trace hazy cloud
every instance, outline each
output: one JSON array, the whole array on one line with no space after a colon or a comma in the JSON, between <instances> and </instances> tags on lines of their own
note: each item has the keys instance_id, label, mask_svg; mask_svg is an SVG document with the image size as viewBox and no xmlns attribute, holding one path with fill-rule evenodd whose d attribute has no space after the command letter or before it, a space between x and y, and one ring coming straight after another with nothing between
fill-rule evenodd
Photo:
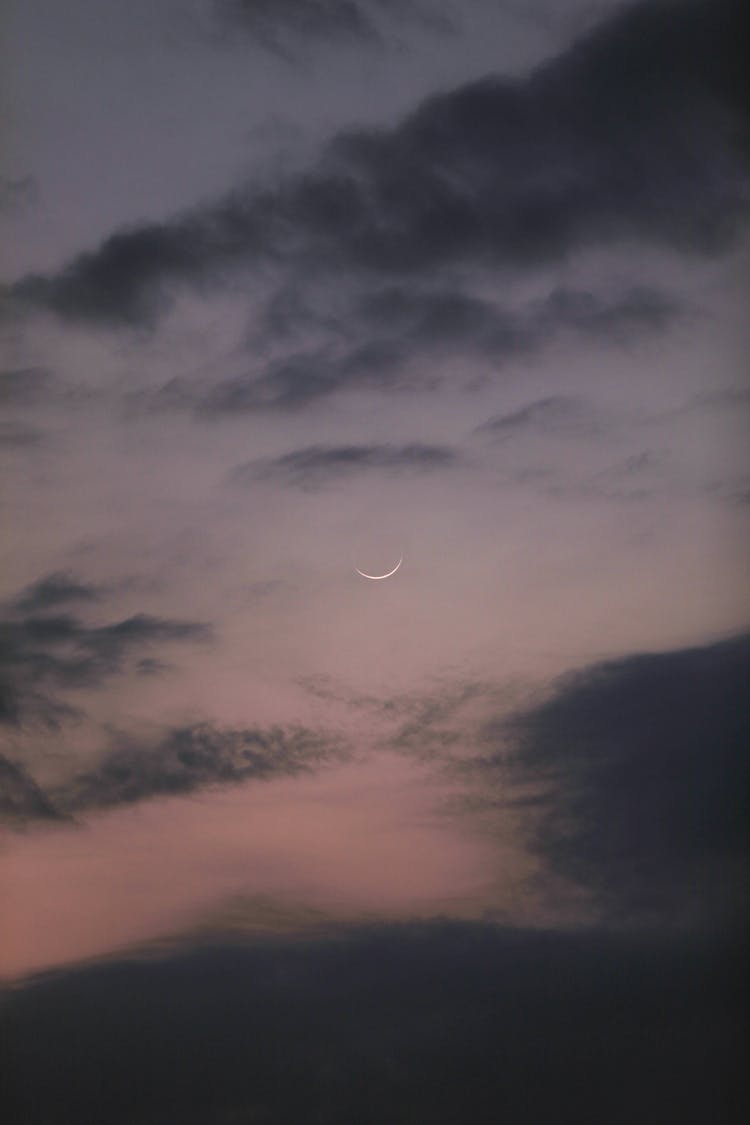
<instances>
[{"instance_id":1,"label":"hazy cloud","mask_svg":"<svg viewBox=\"0 0 750 1125\"><path fill-rule=\"evenodd\" d=\"M75 258L58 274L25 278L14 287L13 295L71 318L118 324L149 323L167 298L166 285L197 282L233 266L271 259L303 272L347 268L391 275L415 274L469 262L522 267L557 260L578 247L636 238L698 253L718 251L731 243L748 208L743 99L742 5L736 0L670 3L665 0L636 5L616 14L575 45L519 82L494 76L427 100L395 129L355 130L337 137L316 167L263 190L239 192L165 223L147 223L112 235L97 249Z\"/></svg>"},{"instance_id":2,"label":"hazy cloud","mask_svg":"<svg viewBox=\"0 0 750 1125\"><path fill-rule=\"evenodd\" d=\"M434 5L416 0L212 0L218 25L226 25L228 29L242 31L261 47L285 56L295 56L315 43L330 43L340 46L350 43L371 46L382 45L384 35L395 28L391 21L414 23L444 32L453 29L452 21Z\"/></svg>"},{"instance_id":3,"label":"hazy cloud","mask_svg":"<svg viewBox=\"0 0 750 1125\"><path fill-rule=\"evenodd\" d=\"M0 372L0 406L28 405L37 402L47 391L52 381L50 374L42 369L38 368L23 368L25 369L7 370Z\"/></svg>"},{"instance_id":4,"label":"hazy cloud","mask_svg":"<svg viewBox=\"0 0 750 1125\"><path fill-rule=\"evenodd\" d=\"M577 437L598 432L601 428L601 421L591 406L582 399L565 396L551 396L536 400L521 408L498 416L477 427L476 433L489 435L495 439L506 440L517 434L534 433Z\"/></svg>"},{"instance_id":5,"label":"hazy cloud","mask_svg":"<svg viewBox=\"0 0 750 1125\"><path fill-rule=\"evenodd\" d=\"M235 470L232 478L239 482L262 480L276 481L305 489L313 489L330 482L373 471L386 471L399 473L431 471L453 467L458 461L458 455L449 447L416 443L399 446L387 444L331 446L311 446L276 457L247 463Z\"/></svg>"},{"instance_id":6,"label":"hazy cloud","mask_svg":"<svg viewBox=\"0 0 750 1125\"><path fill-rule=\"evenodd\" d=\"M294 410L341 391L369 387L382 389L433 385L440 378L432 367L427 374L414 363L424 357L441 359L453 354L488 361L496 368L514 357L539 351L566 332L598 336L617 342L630 338L634 331L652 329L676 314L676 307L660 294L646 289L630 290L621 296L599 299L586 292L558 288L545 300L514 311L463 291L399 286L381 287L356 300L345 320L324 319L300 303L299 295L282 291L280 307L275 296L269 304L258 339L252 340L247 353L271 346L289 347L291 331L288 323L300 309L317 342L305 349L276 354L272 359L203 390L175 379L149 401L167 408L191 408L201 416L272 409Z\"/></svg>"}]
</instances>

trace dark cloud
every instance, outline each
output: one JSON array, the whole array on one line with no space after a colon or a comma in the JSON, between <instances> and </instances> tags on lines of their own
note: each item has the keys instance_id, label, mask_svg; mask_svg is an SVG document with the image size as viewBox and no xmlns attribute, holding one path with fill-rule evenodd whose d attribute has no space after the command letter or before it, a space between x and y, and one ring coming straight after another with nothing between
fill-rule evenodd
<instances>
[{"instance_id":1,"label":"dark cloud","mask_svg":"<svg viewBox=\"0 0 750 1125\"><path fill-rule=\"evenodd\" d=\"M39 197L38 185L32 174L21 177L0 177L0 216L7 214L13 214L26 211L36 204Z\"/></svg>"},{"instance_id":2,"label":"dark cloud","mask_svg":"<svg viewBox=\"0 0 750 1125\"><path fill-rule=\"evenodd\" d=\"M591 406L582 399L566 396L551 396L531 402L522 408L498 416L479 426L475 432L489 435L495 439L506 440L518 434L536 433L578 437L600 431L601 423Z\"/></svg>"},{"instance_id":3,"label":"dark cloud","mask_svg":"<svg viewBox=\"0 0 750 1125\"><path fill-rule=\"evenodd\" d=\"M510 767L519 779L542 788L534 809L529 805L532 844L552 872L585 887L608 917L719 925L743 913L748 837L750 714L750 634L706 646L653 655L639 655L594 666L564 679L549 701L485 728L486 739L502 748L484 766Z\"/></svg>"},{"instance_id":4,"label":"dark cloud","mask_svg":"<svg viewBox=\"0 0 750 1125\"><path fill-rule=\"evenodd\" d=\"M44 439L44 432L35 427L13 421L0 421L0 447L6 447L10 449L38 446Z\"/></svg>"},{"instance_id":5,"label":"dark cloud","mask_svg":"<svg viewBox=\"0 0 750 1125\"><path fill-rule=\"evenodd\" d=\"M14 297L50 308L65 317L115 324L147 323L158 314L171 286L214 278L230 266L272 260L304 275L344 267L375 274L412 275L467 263L523 267L556 260L582 246L637 239L698 253L719 251L731 243L748 211L744 100L744 8L738 0L653 0L622 10L522 82L493 77L430 99L393 130L354 131L337 137L315 168L266 189L239 193L165 223L150 223L117 233L92 252L77 257L59 274L29 277L13 286ZM585 308L575 314L591 319Z\"/></svg>"},{"instance_id":6,"label":"dark cloud","mask_svg":"<svg viewBox=\"0 0 750 1125\"><path fill-rule=\"evenodd\" d=\"M444 32L453 29L452 21L431 4L414 0L214 0L214 9L219 26L226 25L228 29L242 31L260 46L284 56L294 56L312 43L332 43L339 46L349 43L372 46L381 45L394 20L413 22Z\"/></svg>"},{"instance_id":7,"label":"dark cloud","mask_svg":"<svg viewBox=\"0 0 750 1125\"><path fill-rule=\"evenodd\" d=\"M299 774L343 755L343 748L335 738L302 727L233 729L219 728L209 722L172 729L159 742L147 744L125 737L90 770L79 774L49 794L50 805L64 814L72 814L133 803L154 797L187 794L210 785L233 783L250 779L262 780Z\"/></svg>"},{"instance_id":8,"label":"dark cloud","mask_svg":"<svg viewBox=\"0 0 750 1125\"><path fill-rule=\"evenodd\" d=\"M482 1125L598 1122L619 1125L645 1120L667 1125L739 1125L746 1117L743 1046L745 958L736 947L706 949L678 941L626 940L611 934L503 930L484 923L363 926L298 940L214 940L213 944L47 974L7 992L1 1014L6 1057L5 1109L7 1125L77 1125L89 1121L115 1125L268 1123L431 1125Z\"/></svg>"},{"instance_id":9,"label":"dark cloud","mask_svg":"<svg viewBox=\"0 0 750 1125\"><path fill-rule=\"evenodd\" d=\"M106 679L125 670L141 651L155 646L206 640L211 632L206 625L138 614L107 625L93 626L70 614L23 613L27 598L30 606L41 610L43 603L50 608L59 603L86 596L89 587L82 585L77 591L75 581L68 576L57 575L44 580L21 595L16 607L0 624L0 721L17 723L31 717L52 726L75 712L58 694L70 689L95 687Z\"/></svg>"},{"instance_id":10,"label":"dark cloud","mask_svg":"<svg viewBox=\"0 0 750 1125\"><path fill-rule=\"evenodd\" d=\"M23 368L25 369L8 370L0 372L0 406L11 406L32 404L38 401L48 390L52 381L50 374L42 369L38 368Z\"/></svg>"},{"instance_id":11,"label":"dark cloud","mask_svg":"<svg viewBox=\"0 0 750 1125\"><path fill-rule=\"evenodd\" d=\"M175 379L148 402L168 408L190 408L205 418L235 412L301 408L342 390L362 389L432 388L441 380L436 368L415 367L415 361L426 358L442 360L451 355L472 356L490 363L495 370L512 358L537 352L567 332L605 337L609 343L629 339L634 331L652 328L677 314L676 307L662 295L647 289L631 290L620 296L599 299L587 292L557 289L546 299L519 310L508 311L497 304L461 291L390 286L373 291L355 302L345 321L318 317L287 289L270 301L261 329L247 349L254 356L270 345L289 347L293 318L317 335L315 346L281 354L253 369L215 384L206 391Z\"/></svg>"},{"instance_id":12,"label":"dark cloud","mask_svg":"<svg viewBox=\"0 0 750 1125\"><path fill-rule=\"evenodd\" d=\"M283 54L295 45L313 40L333 41L350 40L372 43L380 40L368 9L380 7L377 0L370 0L369 4L360 0L216 0L217 18L243 31L262 46Z\"/></svg>"},{"instance_id":13,"label":"dark cloud","mask_svg":"<svg viewBox=\"0 0 750 1125\"><path fill-rule=\"evenodd\" d=\"M71 602L92 602L98 600L102 594L101 587L78 580L72 573L60 571L48 574L23 590L14 600L13 605L19 610L31 613L43 612Z\"/></svg>"},{"instance_id":14,"label":"dark cloud","mask_svg":"<svg viewBox=\"0 0 750 1125\"><path fill-rule=\"evenodd\" d=\"M23 826L30 821L38 822L43 821L55 822L67 819L54 806L43 791L23 767L0 754L0 822L15 827Z\"/></svg>"},{"instance_id":15,"label":"dark cloud","mask_svg":"<svg viewBox=\"0 0 750 1125\"><path fill-rule=\"evenodd\" d=\"M240 466L233 474L233 479L241 483L258 480L276 481L305 489L313 489L330 482L373 471L386 471L399 473L432 471L453 467L458 463L457 454L449 447L415 443L400 446L385 444L371 445L311 446L291 452L275 458L263 459Z\"/></svg>"}]
</instances>

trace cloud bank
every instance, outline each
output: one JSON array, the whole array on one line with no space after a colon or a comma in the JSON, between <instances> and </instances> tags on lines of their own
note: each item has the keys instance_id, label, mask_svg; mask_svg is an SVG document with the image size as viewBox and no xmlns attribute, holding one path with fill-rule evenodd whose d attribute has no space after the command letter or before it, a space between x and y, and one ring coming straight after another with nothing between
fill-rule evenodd
<instances>
[{"instance_id":1,"label":"cloud bank","mask_svg":"<svg viewBox=\"0 0 750 1125\"><path fill-rule=\"evenodd\" d=\"M634 239L704 255L730 246L747 214L746 121L744 114L743 8L738 0L673 2L637 4L614 15L581 41L522 81L491 77L428 99L394 129L356 130L337 136L315 167L268 187L235 191L223 199L166 222L145 223L113 234L95 249L72 260L60 273L27 277L11 288L15 298L51 309L66 319L121 325L152 323L164 308L171 288L219 279L228 268L273 263L303 275L345 269L386 276L411 275L460 266L526 267L557 261L579 248Z\"/></svg>"}]
</instances>

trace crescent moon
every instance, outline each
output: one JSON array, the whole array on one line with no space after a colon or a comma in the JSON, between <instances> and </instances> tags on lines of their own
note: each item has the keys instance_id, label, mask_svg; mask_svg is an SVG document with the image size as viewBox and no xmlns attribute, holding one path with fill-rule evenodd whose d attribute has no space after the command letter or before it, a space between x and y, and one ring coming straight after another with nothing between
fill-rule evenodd
<instances>
[{"instance_id":1,"label":"crescent moon","mask_svg":"<svg viewBox=\"0 0 750 1125\"><path fill-rule=\"evenodd\" d=\"M402 564L403 558L403 553L394 568L383 574L377 575L369 574L360 570L356 565L354 568L357 573L364 578L372 580L381 580L389 577L396 573Z\"/></svg>"}]
</instances>

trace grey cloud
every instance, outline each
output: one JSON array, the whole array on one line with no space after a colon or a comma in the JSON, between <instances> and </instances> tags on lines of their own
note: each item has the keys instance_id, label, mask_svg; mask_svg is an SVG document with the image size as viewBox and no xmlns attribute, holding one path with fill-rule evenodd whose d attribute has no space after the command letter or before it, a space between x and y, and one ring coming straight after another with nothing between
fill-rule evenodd
<instances>
[{"instance_id":1,"label":"grey cloud","mask_svg":"<svg viewBox=\"0 0 750 1125\"><path fill-rule=\"evenodd\" d=\"M243 32L261 47L286 57L295 57L312 43L332 43L338 46L349 44L380 46L393 28L393 21L415 23L444 32L454 29L453 22L434 5L414 0L214 0L214 10L218 26Z\"/></svg>"},{"instance_id":2,"label":"grey cloud","mask_svg":"<svg viewBox=\"0 0 750 1125\"><path fill-rule=\"evenodd\" d=\"M526 804L531 844L552 872L582 886L608 918L717 925L742 916L747 904L744 890L748 817L750 714L747 689L750 672L750 634L704 646L657 654L638 655L593 666L565 678L547 701L484 727L485 745L497 747L482 762L490 777L495 766L539 793L534 802Z\"/></svg>"},{"instance_id":3,"label":"grey cloud","mask_svg":"<svg viewBox=\"0 0 750 1125\"><path fill-rule=\"evenodd\" d=\"M128 804L158 796L187 794L210 785L234 783L249 779L263 780L299 774L341 757L344 749L336 738L303 727L226 729L207 722L172 729L159 741L153 744L141 743L125 736L93 769L78 775L49 794L51 806L65 815Z\"/></svg>"},{"instance_id":4,"label":"grey cloud","mask_svg":"<svg viewBox=\"0 0 750 1125\"><path fill-rule=\"evenodd\" d=\"M186 387L183 395L178 387L176 404L183 407L189 405L199 414L208 417L225 413L274 409L294 410L330 395L344 387L395 386L399 384L407 356L404 347L393 341L371 341L345 350L333 350L324 346L280 357L267 364L260 374L253 372L224 380L201 394ZM164 402L168 406L176 402L173 395Z\"/></svg>"},{"instance_id":5,"label":"grey cloud","mask_svg":"<svg viewBox=\"0 0 750 1125\"><path fill-rule=\"evenodd\" d=\"M7 370L0 372L0 405L5 406L27 405L34 403L47 392L52 381L50 374L42 369L38 368L23 368L25 369Z\"/></svg>"},{"instance_id":6,"label":"grey cloud","mask_svg":"<svg viewBox=\"0 0 750 1125\"><path fill-rule=\"evenodd\" d=\"M391 286L376 289L355 301L346 321L319 317L300 301L299 294L284 291L270 301L258 336L250 341L251 353L274 344L288 346L296 314L319 340L313 347L276 356L256 369L224 380L204 391L173 381L149 401L167 408L191 408L201 416L272 409L294 410L343 390L370 387L390 389L433 385L440 375L415 368L411 362L425 356L442 358L452 353L471 354L497 368L510 359L542 349L566 331L598 336L614 342L630 337L633 331L652 328L677 314L676 307L662 295L647 289L631 289L622 295L599 300L585 291L558 289L543 301L512 311L461 290L414 288Z\"/></svg>"},{"instance_id":7,"label":"grey cloud","mask_svg":"<svg viewBox=\"0 0 750 1125\"><path fill-rule=\"evenodd\" d=\"M0 177L0 215L25 211L33 206L38 200L39 195L37 182L31 174L20 177Z\"/></svg>"},{"instance_id":8,"label":"grey cloud","mask_svg":"<svg viewBox=\"0 0 750 1125\"><path fill-rule=\"evenodd\" d=\"M536 433L577 437L600 431L601 420L591 406L583 399L560 395L536 400L514 411L497 416L477 427L476 433L490 435L493 439L506 440L518 434Z\"/></svg>"},{"instance_id":9,"label":"grey cloud","mask_svg":"<svg viewBox=\"0 0 750 1125\"><path fill-rule=\"evenodd\" d=\"M45 433L38 428L14 421L0 421L0 447L13 448L21 448L38 446L44 441Z\"/></svg>"},{"instance_id":10,"label":"grey cloud","mask_svg":"<svg viewBox=\"0 0 750 1125\"><path fill-rule=\"evenodd\" d=\"M15 827L21 827L28 823L41 821L56 822L67 819L52 803L44 792L22 766L0 754L0 822Z\"/></svg>"},{"instance_id":11,"label":"grey cloud","mask_svg":"<svg viewBox=\"0 0 750 1125\"><path fill-rule=\"evenodd\" d=\"M359 0L216 0L215 6L218 19L236 29L243 31L262 46L285 55L291 48L312 40L334 41L349 40L371 43L379 42L379 36L368 9L379 7L377 0L363 3Z\"/></svg>"},{"instance_id":12,"label":"grey cloud","mask_svg":"<svg viewBox=\"0 0 750 1125\"><path fill-rule=\"evenodd\" d=\"M290 452L275 458L263 459L240 466L233 474L233 479L241 483L258 480L276 481L306 489L312 489L332 481L373 471L408 472L433 471L452 467L458 463L457 454L449 447L414 443L400 446L385 444L329 446L312 446Z\"/></svg>"},{"instance_id":13,"label":"grey cloud","mask_svg":"<svg viewBox=\"0 0 750 1125\"><path fill-rule=\"evenodd\" d=\"M523 267L555 260L582 246L640 239L696 253L713 253L730 245L746 216L748 200L744 100L744 9L738 0L689 0L680 4L656 1L625 8L522 82L492 77L429 99L395 129L350 132L335 139L315 168L268 189L238 193L165 223L148 223L113 235L97 249L76 258L59 274L28 277L11 288L13 297L50 308L65 317L119 325L153 322L167 298L167 287L210 279L231 266L273 259L303 273L350 268L375 274L412 275L468 263Z\"/></svg>"},{"instance_id":14,"label":"grey cloud","mask_svg":"<svg viewBox=\"0 0 750 1125\"><path fill-rule=\"evenodd\" d=\"M212 634L208 626L199 623L179 621L138 614L107 625L93 626L70 614L23 613L22 606L28 596L31 605L46 597L48 606L55 604L55 596L69 602L75 595L72 580L57 576L47 588L33 587L20 597L21 604L0 623L0 721L17 724L31 718L51 726L76 713L59 695L68 689L96 687L106 679L125 670L129 661L153 646L206 640Z\"/></svg>"},{"instance_id":15,"label":"grey cloud","mask_svg":"<svg viewBox=\"0 0 750 1125\"><path fill-rule=\"evenodd\" d=\"M82 582L69 572L58 571L47 575L28 586L15 598L13 604L19 610L31 613L42 612L72 602L93 602L101 596L101 588L93 584Z\"/></svg>"}]
</instances>

